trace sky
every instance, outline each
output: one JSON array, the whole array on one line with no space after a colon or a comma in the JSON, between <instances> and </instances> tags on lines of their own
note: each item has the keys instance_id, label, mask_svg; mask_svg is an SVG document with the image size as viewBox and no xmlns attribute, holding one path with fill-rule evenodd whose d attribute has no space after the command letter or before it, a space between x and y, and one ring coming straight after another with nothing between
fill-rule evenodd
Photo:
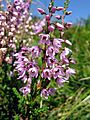
<instances>
[{"instance_id":1,"label":"sky","mask_svg":"<svg viewBox=\"0 0 90 120\"><path fill-rule=\"evenodd\" d=\"M74 22L74 23L78 20L80 20L80 18L85 18L86 19L89 15L90 17L90 0L70 0L70 2L68 10L72 11L72 15L66 17L66 21ZM31 12L35 15L39 16L41 15L37 12L36 12L38 7L40 7L46 10L47 12L47 7L50 1L51 0L34 0L33 5L32 3L31 10L34 12ZM65 0L55 0L55 5L59 6L63 6L65 4L63 4Z\"/></svg>"},{"instance_id":2,"label":"sky","mask_svg":"<svg viewBox=\"0 0 90 120\"><path fill-rule=\"evenodd\" d=\"M70 2L68 10L72 11L72 13L69 17L68 15L65 20L71 22L75 23L82 18L84 18L84 19L88 18L89 15L90 17L90 0L70 0ZM42 16L37 12L37 10L38 7L42 8L46 11L47 11L48 5L51 0L32 0L33 2L31 6L31 12L32 12L34 16L40 16L38 17ZM63 6L64 5L64 1L66 0L53 0L55 1L55 5L58 6ZM6 7L5 3L4 4ZM4 1L6 0L2 0Z\"/></svg>"}]
</instances>

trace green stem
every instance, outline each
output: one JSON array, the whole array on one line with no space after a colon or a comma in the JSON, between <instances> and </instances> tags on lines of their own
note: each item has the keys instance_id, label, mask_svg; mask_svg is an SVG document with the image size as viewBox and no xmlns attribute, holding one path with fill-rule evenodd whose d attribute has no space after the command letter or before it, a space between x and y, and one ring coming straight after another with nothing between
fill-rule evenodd
<instances>
[{"instance_id":1,"label":"green stem","mask_svg":"<svg viewBox=\"0 0 90 120\"><path fill-rule=\"evenodd\" d=\"M51 3L53 7L54 5L54 0L51 0Z\"/></svg>"},{"instance_id":2,"label":"green stem","mask_svg":"<svg viewBox=\"0 0 90 120\"><path fill-rule=\"evenodd\" d=\"M42 99L40 102L40 108L42 108Z\"/></svg>"}]
</instances>

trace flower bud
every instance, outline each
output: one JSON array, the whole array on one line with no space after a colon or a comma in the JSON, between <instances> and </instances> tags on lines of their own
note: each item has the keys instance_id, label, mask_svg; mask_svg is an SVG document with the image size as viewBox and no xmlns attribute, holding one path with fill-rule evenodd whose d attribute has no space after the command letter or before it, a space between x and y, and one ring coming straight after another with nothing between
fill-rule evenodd
<instances>
[{"instance_id":1,"label":"flower bud","mask_svg":"<svg viewBox=\"0 0 90 120\"><path fill-rule=\"evenodd\" d=\"M73 58L72 60L71 58L70 63L75 64L76 64L76 62Z\"/></svg>"},{"instance_id":2,"label":"flower bud","mask_svg":"<svg viewBox=\"0 0 90 120\"><path fill-rule=\"evenodd\" d=\"M57 7L57 9L58 11L63 10L65 9L62 7Z\"/></svg>"},{"instance_id":3,"label":"flower bud","mask_svg":"<svg viewBox=\"0 0 90 120\"><path fill-rule=\"evenodd\" d=\"M60 15L56 15L55 18L59 19L57 20L61 19L61 16Z\"/></svg>"},{"instance_id":4,"label":"flower bud","mask_svg":"<svg viewBox=\"0 0 90 120\"><path fill-rule=\"evenodd\" d=\"M67 45L72 45L72 44L69 40L65 40L65 43L69 44Z\"/></svg>"},{"instance_id":5,"label":"flower bud","mask_svg":"<svg viewBox=\"0 0 90 120\"><path fill-rule=\"evenodd\" d=\"M42 14L46 14L44 10L42 8L38 8L38 12Z\"/></svg>"},{"instance_id":6,"label":"flower bud","mask_svg":"<svg viewBox=\"0 0 90 120\"><path fill-rule=\"evenodd\" d=\"M68 15L72 14L72 11L68 11L70 12L67 12L64 14Z\"/></svg>"},{"instance_id":7,"label":"flower bud","mask_svg":"<svg viewBox=\"0 0 90 120\"><path fill-rule=\"evenodd\" d=\"M68 28L72 27L72 22L67 22L65 25L66 28Z\"/></svg>"},{"instance_id":8,"label":"flower bud","mask_svg":"<svg viewBox=\"0 0 90 120\"><path fill-rule=\"evenodd\" d=\"M52 13L55 13L56 11L56 7L52 7Z\"/></svg>"},{"instance_id":9,"label":"flower bud","mask_svg":"<svg viewBox=\"0 0 90 120\"><path fill-rule=\"evenodd\" d=\"M64 28L64 26L62 24L58 23L56 23L56 28L57 26L58 30L62 31Z\"/></svg>"},{"instance_id":10,"label":"flower bud","mask_svg":"<svg viewBox=\"0 0 90 120\"><path fill-rule=\"evenodd\" d=\"M53 25L50 25L48 28L48 30L51 32L55 30L53 29L55 29Z\"/></svg>"}]
</instances>

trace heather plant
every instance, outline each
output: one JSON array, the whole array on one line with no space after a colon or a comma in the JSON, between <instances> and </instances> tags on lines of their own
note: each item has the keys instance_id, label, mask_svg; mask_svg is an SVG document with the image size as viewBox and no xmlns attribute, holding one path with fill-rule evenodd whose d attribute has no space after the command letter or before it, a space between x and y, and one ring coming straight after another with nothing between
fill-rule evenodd
<instances>
[{"instance_id":1,"label":"heather plant","mask_svg":"<svg viewBox=\"0 0 90 120\"><path fill-rule=\"evenodd\" d=\"M48 99L50 95L51 96L54 95L56 90L59 88L57 87L63 86L63 83L68 81L69 77L73 74L75 74L75 70L70 67L70 64L74 64L75 62L71 57L72 51L66 46L71 46L72 44L69 40L65 39L63 39L64 33L65 30L71 27L72 23L69 22L65 23L64 20L65 16L70 14L72 13L67 11L68 1L65 2L65 6L63 7L59 7L54 6L54 1L51 1L48 8L48 13L45 12L42 8L38 8L38 12L42 15L44 16L44 17L43 21L39 22L39 26L37 22L35 25L32 26L34 33L35 34L39 36L38 46L25 47L25 46L21 48L19 52L14 55L16 60L14 63L15 69L15 71L13 71L18 73L18 78L16 78L20 80L26 85L21 88L20 89L20 90L27 99L28 94L30 94L31 98L31 100L35 99L35 101L38 96L40 100L40 108L43 108L43 99ZM52 18L55 17L60 20L61 20L61 24L58 20L58 22L54 22L53 23ZM59 38L56 38L55 35L55 30L58 30L59 32ZM55 13L57 11L61 11L63 14L56 16Z\"/></svg>"}]
</instances>

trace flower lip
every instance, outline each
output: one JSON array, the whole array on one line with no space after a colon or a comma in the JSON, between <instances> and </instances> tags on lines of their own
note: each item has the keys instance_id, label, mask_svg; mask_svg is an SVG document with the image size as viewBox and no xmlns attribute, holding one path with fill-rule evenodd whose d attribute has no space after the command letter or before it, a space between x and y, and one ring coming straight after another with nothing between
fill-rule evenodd
<instances>
[{"instance_id":1,"label":"flower lip","mask_svg":"<svg viewBox=\"0 0 90 120\"><path fill-rule=\"evenodd\" d=\"M50 15L46 15L45 17L48 22L50 19Z\"/></svg>"}]
</instances>

